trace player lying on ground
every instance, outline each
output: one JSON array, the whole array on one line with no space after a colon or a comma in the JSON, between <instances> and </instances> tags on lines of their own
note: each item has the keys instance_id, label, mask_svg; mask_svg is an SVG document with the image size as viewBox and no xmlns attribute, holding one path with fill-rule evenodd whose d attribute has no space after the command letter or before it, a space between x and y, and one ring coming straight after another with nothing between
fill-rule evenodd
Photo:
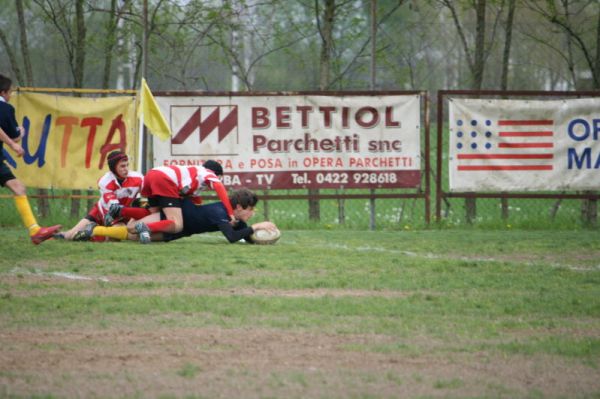
<instances>
[{"instance_id":1,"label":"player lying on ground","mask_svg":"<svg viewBox=\"0 0 600 399\"><path fill-rule=\"evenodd\" d=\"M23 156L24 150L19 143L25 133L24 129L17 124L14 107L9 102L12 92L12 80L6 76L0 75L0 186L4 186L8 188L13 192L16 208L22 219L23 223L28 230L32 243L36 245L52 237L55 232L59 230L61 226L57 225L49 227L41 227L39 226L30 206L26 193L26 188L24 184L14 176L11 170L4 161L3 148L4 142L19 157Z\"/></svg>"},{"instance_id":2,"label":"player lying on ground","mask_svg":"<svg viewBox=\"0 0 600 399\"><path fill-rule=\"evenodd\" d=\"M114 224L124 225L131 218L140 219L151 213L146 208L132 207L129 213L129 218L122 218L112 219L111 223L105 224L104 221L110 207L119 206L123 206L130 207L134 201L138 198L143 182L143 175L136 171L130 171L128 156L124 153L120 151L113 151L107 155L107 163L110 170L98 180L98 185L100 193L100 197L98 201L85 217L78 222L74 227L67 231L56 234L54 238L63 238L68 240L85 241L89 240L89 235L85 230L93 228L97 226L110 226Z\"/></svg>"},{"instance_id":3,"label":"player lying on ground","mask_svg":"<svg viewBox=\"0 0 600 399\"><path fill-rule=\"evenodd\" d=\"M183 228L181 232L175 233L166 233L160 232L152 233L142 230L142 234L138 234L130 227L140 224L153 223L166 217L163 212L151 214L139 221L130 221L128 233L127 227L113 227L109 229L112 238L138 240L143 243L148 243L152 241L171 241L196 234L210 232L221 231L230 243L234 243L242 239L252 243L250 236L257 230L275 230L276 226L272 222L266 221L248 225L249 220L254 214L258 198L252 191L242 188L231 193L228 201L232 209L236 222L232 225L228 212L222 202L217 202L205 205L196 205L189 199L183 199L182 204ZM97 228L90 232L90 236L103 235L104 231L97 232Z\"/></svg>"},{"instance_id":4,"label":"player lying on ground","mask_svg":"<svg viewBox=\"0 0 600 399\"><path fill-rule=\"evenodd\" d=\"M133 231L139 233L145 232L150 233L164 232L174 234L183 230L183 220L181 208L183 198L189 198L197 204L202 203L201 192L209 188L214 190L224 205L228 215L233 223L233 211L230 207L226 189L219 179L223 174L222 166L217 161L209 160L201 166L167 166L153 168L145 175L141 195L148 198L151 213L163 212L165 216L164 220L159 220L143 224L136 225L135 228L144 230ZM119 216L128 216L128 208L112 207L109 211L109 217Z\"/></svg>"}]
</instances>

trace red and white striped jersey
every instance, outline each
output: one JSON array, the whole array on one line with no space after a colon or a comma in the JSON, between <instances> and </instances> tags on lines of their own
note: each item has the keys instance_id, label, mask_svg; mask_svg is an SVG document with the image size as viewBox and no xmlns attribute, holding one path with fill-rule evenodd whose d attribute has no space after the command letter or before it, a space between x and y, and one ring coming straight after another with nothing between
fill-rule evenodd
<instances>
[{"instance_id":1,"label":"red and white striped jersey","mask_svg":"<svg viewBox=\"0 0 600 399\"><path fill-rule=\"evenodd\" d=\"M201 166L181 166L174 165L170 166L164 166L153 168L154 170L158 170L164 174L177 185L180 197L200 197L202 191L209 189L214 189L213 184L222 184L218 177L214 173L214 172Z\"/></svg>"},{"instance_id":2,"label":"red and white striped jersey","mask_svg":"<svg viewBox=\"0 0 600 399\"><path fill-rule=\"evenodd\" d=\"M169 197L175 195L175 186L179 197L189 197L194 203L199 204L202 202L201 193L208 189L214 190L225 207L229 216L233 216L233 211L231 207L226 188L213 171L201 166L182 166L173 165L157 167L152 169L152 177L148 174L145 186L142 191L142 195L149 196L155 196L157 195ZM166 179L173 184L172 188L158 185L153 188L149 187L154 183L154 179Z\"/></svg>"},{"instance_id":3,"label":"red and white striped jersey","mask_svg":"<svg viewBox=\"0 0 600 399\"><path fill-rule=\"evenodd\" d=\"M97 204L98 209L103 216L106 213L111 204L116 203L125 206L130 206L133 201L138 197L142 187L144 178L143 174L136 171L129 171L127 177L120 184L115 175L109 171L98 180L98 186L100 190L100 198Z\"/></svg>"}]
</instances>

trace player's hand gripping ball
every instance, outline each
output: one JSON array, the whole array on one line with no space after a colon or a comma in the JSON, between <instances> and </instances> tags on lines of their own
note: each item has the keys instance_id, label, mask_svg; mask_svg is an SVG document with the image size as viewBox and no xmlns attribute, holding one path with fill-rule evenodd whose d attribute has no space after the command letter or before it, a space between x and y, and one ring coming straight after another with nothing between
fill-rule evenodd
<instances>
[{"instance_id":1,"label":"player's hand gripping ball","mask_svg":"<svg viewBox=\"0 0 600 399\"><path fill-rule=\"evenodd\" d=\"M281 238L281 233L279 229L271 230L261 229L254 232L252 236L250 237L255 244L264 245L269 245L274 244Z\"/></svg>"}]
</instances>

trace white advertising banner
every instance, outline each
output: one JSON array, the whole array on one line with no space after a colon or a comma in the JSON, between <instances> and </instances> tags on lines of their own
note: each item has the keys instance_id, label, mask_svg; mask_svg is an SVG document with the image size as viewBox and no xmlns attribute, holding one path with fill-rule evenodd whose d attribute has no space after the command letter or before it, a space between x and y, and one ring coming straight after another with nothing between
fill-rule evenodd
<instances>
[{"instance_id":1,"label":"white advertising banner","mask_svg":"<svg viewBox=\"0 0 600 399\"><path fill-rule=\"evenodd\" d=\"M420 95L331 96L327 95L250 95L244 96L212 95L189 97L156 96L156 100L169 121L173 136L167 141L153 140L154 166L176 165L200 165L209 158L219 161L225 168L224 184L231 187L283 189L304 188L373 188L418 187L421 181L420 128Z\"/></svg>"},{"instance_id":2,"label":"white advertising banner","mask_svg":"<svg viewBox=\"0 0 600 399\"><path fill-rule=\"evenodd\" d=\"M600 190L600 98L557 100L502 100L450 99L449 112L450 135L449 140L449 191L459 192L474 191L517 191Z\"/></svg>"}]
</instances>

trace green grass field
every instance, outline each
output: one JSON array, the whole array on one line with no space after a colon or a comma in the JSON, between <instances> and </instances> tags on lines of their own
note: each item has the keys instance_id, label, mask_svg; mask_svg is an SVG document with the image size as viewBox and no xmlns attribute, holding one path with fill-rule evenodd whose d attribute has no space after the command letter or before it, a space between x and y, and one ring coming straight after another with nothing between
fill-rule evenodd
<instances>
[{"instance_id":1,"label":"green grass field","mask_svg":"<svg viewBox=\"0 0 600 399\"><path fill-rule=\"evenodd\" d=\"M0 305L0 397L17 398L429 398L600 398L600 231L583 230L422 230L414 231L284 230L282 239L274 246L230 245L218 234L207 234L166 244L49 242L36 247L30 244L23 228L1 228Z\"/></svg>"}]
</instances>

